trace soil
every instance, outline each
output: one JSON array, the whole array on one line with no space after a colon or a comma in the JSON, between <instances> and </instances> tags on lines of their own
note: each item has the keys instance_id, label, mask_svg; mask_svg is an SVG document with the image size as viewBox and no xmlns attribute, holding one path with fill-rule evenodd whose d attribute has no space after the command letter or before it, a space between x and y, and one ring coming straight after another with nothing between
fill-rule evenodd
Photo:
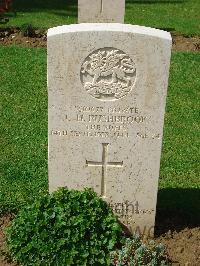
<instances>
[{"instance_id":1,"label":"soil","mask_svg":"<svg viewBox=\"0 0 200 266\"><path fill-rule=\"evenodd\" d=\"M159 235L155 237L155 242L165 244L169 258L173 266L200 266L200 227L196 227L194 228L186 228L178 232L176 230L172 231L170 230L166 233ZM6 254L5 245L5 236L4 232L5 228L9 225L13 217L12 215L6 215L0 218L0 266L18 266L12 262Z\"/></svg>"},{"instance_id":2,"label":"soil","mask_svg":"<svg viewBox=\"0 0 200 266\"><path fill-rule=\"evenodd\" d=\"M16 44L23 47L46 47L46 32L39 30L31 31L29 34L30 37L25 37L22 33L18 28L13 28L1 29L0 27L0 44L5 45L9 45ZM188 37L182 35L174 34L172 32L173 42L173 50L184 51L193 51L200 52L200 36Z\"/></svg>"},{"instance_id":3,"label":"soil","mask_svg":"<svg viewBox=\"0 0 200 266\"><path fill-rule=\"evenodd\" d=\"M30 33L30 37L26 37L19 29L11 29L13 28L1 29L0 27L0 44L4 45L6 46L15 44L16 45L29 48L32 47L46 47L47 45L47 43L46 32L38 30L35 31Z\"/></svg>"},{"instance_id":4,"label":"soil","mask_svg":"<svg viewBox=\"0 0 200 266\"><path fill-rule=\"evenodd\" d=\"M187 51L200 52L200 36L191 37L187 37L180 35L172 35L173 43L173 50L180 51Z\"/></svg>"},{"instance_id":5,"label":"soil","mask_svg":"<svg viewBox=\"0 0 200 266\"><path fill-rule=\"evenodd\" d=\"M12 263L10 259L7 257L5 247L5 236L4 231L7 226L9 226L11 219L12 221L13 216L9 214L2 217L0 217L0 266L16 266L16 264Z\"/></svg>"},{"instance_id":6,"label":"soil","mask_svg":"<svg viewBox=\"0 0 200 266\"><path fill-rule=\"evenodd\" d=\"M189 266L199 266L200 264L200 227L196 227L196 228L189 229L191 228L186 228L183 230L179 232L174 231L174 232L169 231L165 235L161 235L160 237L156 239L156 242L159 242L163 244L167 247L167 251L172 262L172 265Z\"/></svg>"}]
</instances>

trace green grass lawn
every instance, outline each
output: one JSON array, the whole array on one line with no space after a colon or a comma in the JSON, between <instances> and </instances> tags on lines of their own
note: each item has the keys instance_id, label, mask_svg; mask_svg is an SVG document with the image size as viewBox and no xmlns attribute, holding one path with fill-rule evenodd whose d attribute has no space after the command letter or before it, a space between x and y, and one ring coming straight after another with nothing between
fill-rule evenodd
<instances>
[{"instance_id":1,"label":"green grass lawn","mask_svg":"<svg viewBox=\"0 0 200 266\"><path fill-rule=\"evenodd\" d=\"M2 173L0 179L0 209L12 209L18 207L21 202L32 200L41 190L41 194L47 187L47 99L46 76L46 49L27 49L11 47L4 47L0 46L0 70L1 68L0 82L2 105L2 110L1 141L0 156Z\"/></svg>"},{"instance_id":2,"label":"green grass lawn","mask_svg":"<svg viewBox=\"0 0 200 266\"><path fill-rule=\"evenodd\" d=\"M125 21L126 23L142 25L158 28L168 29L169 31L173 31L187 35L196 35L200 34L200 0L126 0L126 14ZM77 23L77 0L31 0L14 0L14 7L17 12L17 17L10 17L10 22L4 26L16 26L20 27L26 23L31 23L33 26L46 29L52 27L65 24Z\"/></svg>"},{"instance_id":3,"label":"green grass lawn","mask_svg":"<svg viewBox=\"0 0 200 266\"><path fill-rule=\"evenodd\" d=\"M126 13L125 22L127 23L141 25L158 28L164 29L187 35L191 35L200 34L200 0L126 0Z\"/></svg>"},{"instance_id":4,"label":"green grass lawn","mask_svg":"<svg viewBox=\"0 0 200 266\"><path fill-rule=\"evenodd\" d=\"M38 48L32 48L6 47L0 46L0 67L1 71L0 80L0 84L2 104L1 144L0 151L1 165L0 188L0 211L12 211L17 209L23 204L31 201L47 190L47 106L46 69L46 49ZM200 187L198 158L199 152L199 134L198 97L200 81L200 53L174 52L172 57L170 77L170 82L167 105L165 124L163 149L161 167L160 190L164 196L159 197L159 207L190 208L189 212L193 211L197 212L199 205L197 193ZM188 193L181 193L185 191ZM190 206L191 201L193 205Z\"/></svg>"}]
</instances>

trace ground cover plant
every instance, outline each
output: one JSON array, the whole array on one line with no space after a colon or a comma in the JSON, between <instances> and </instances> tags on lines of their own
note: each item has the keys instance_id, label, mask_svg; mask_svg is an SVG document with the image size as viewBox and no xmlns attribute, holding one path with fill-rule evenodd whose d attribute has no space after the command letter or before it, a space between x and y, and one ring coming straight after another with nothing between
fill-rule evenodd
<instances>
[{"instance_id":1,"label":"ground cover plant","mask_svg":"<svg viewBox=\"0 0 200 266\"><path fill-rule=\"evenodd\" d=\"M164 246L161 244L156 245L152 240L148 242L145 244L143 243L138 235L133 235L132 238L125 238L121 241L123 242L122 248L111 252L112 265L119 266L134 266L138 265L161 266L170 265L169 262L167 254Z\"/></svg>"},{"instance_id":2,"label":"ground cover plant","mask_svg":"<svg viewBox=\"0 0 200 266\"><path fill-rule=\"evenodd\" d=\"M90 189L83 191L70 190L63 188L49 195L48 194L36 200L33 204L26 207L20 211L17 217L13 220L12 224L7 230L7 241L9 250L11 255L14 260L23 265L32 266L47 265L51 266L60 265L110 265L110 251L114 250L116 245L119 241L122 232L122 228L107 203L97 196L97 194Z\"/></svg>"},{"instance_id":3,"label":"ground cover plant","mask_svg":"<svg viewBox=\"0 0 200 266\"><path fill-rule=\"evenodd\" d=\"M166 29L187 35L195 35L200 34L200 28L199 24L200 18L200 0L151 0L126 0L126 10L125 23L140 25ZM14 8L17 12L17 16L15 17L10 14L10 19L6 26L6 27L15 26L20 27L24 24L31 24L35 27L48 29L47 28L65 24L77 23L77 14L78 12L76 0L59 0L55 1L49 0L42 1L38 0L31 1L23 0L14 0Z\"/></svg>"}]
</instances>

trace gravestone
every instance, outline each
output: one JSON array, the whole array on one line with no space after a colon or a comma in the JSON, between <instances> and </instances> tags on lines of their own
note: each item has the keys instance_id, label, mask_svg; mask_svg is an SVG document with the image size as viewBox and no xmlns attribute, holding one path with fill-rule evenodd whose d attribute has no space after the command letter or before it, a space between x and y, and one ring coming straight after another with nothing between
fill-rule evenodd
<instances>
[{"instance_id":1,"label":"gravestone","mask_svg":"<svg viewBox=\"0 0 200 266\"><path fill-rule=\"evenodd\" d=\"M162 140L164 117L171 49L171 37L169 33L159 30L150 28L120 24L84 24L64 26L53 28L48 31L48 74L49 120L48 124L49 130L49 187L50 193L60 187L67 187L81 190L86 187L92 187L101 197L105 199L120 219L132 232L136 230L146 234L154 228Z\"/></svg>"},{"instance_id":2,"label":"gravestone","mask_svg":"<svg viewBox=\"0 0 200 266\"><path fill-rule=\"evenodd\" d=\"M125 4L125 0L78 0L78 22L81 23L88 23L86 22L94 23L92 22L99 23L124 23Z\"/></svg>"}]
</instances>

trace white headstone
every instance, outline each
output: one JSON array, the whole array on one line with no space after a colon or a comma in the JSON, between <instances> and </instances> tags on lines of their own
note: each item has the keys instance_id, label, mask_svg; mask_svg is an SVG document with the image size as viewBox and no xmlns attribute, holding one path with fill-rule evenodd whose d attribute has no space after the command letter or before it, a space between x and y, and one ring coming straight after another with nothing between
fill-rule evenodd
<instances>
[{"instance_id":1,"label":"white headstone","mask_svg":"<svg viewBox=\"0 0 200 266\"><path fill-rule=\"evenodd\" d=\"M125 0L78 0L78 22L81 23L124 23L125 5Z\"/></svg>"},{"instance_id":2,"label":"white headstone","mask_svg":"<svg viewBox=\"0 0 200 266\"><path fill-rule=\"evenodd\" d=\"M154 227L163 129L165 104L166 98L171 49L171 37L169 33L151 28L119 24L80 24L53 28L48 31L48 82L49 104L49 188L51 192L60 187L67 187L81 190L86 187L91 187L108 202L123 223L130 227L133 233L136 229L147 234Z\"/></svg>"}]
</instances>

